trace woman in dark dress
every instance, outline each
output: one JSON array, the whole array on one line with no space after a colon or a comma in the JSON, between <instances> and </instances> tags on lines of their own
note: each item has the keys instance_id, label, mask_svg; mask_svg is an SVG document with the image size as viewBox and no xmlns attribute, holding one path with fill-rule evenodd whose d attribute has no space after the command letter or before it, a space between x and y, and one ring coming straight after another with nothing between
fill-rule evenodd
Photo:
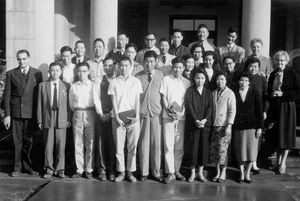
<instances>
[{"instance_id":1,"label":"woman in dark dress","mask_svg":"<svg viewBox=\"0 0 300 201\"><path fill-rule=\"evenodd\" d=\"M260 60L256 58L252 57L251 57L247 59L245 63L245 72L250 73L250 87L258 91L263 104L263 119L265 120L267 116L267 112L269 105L267 99L267 80L265 75L260 72ZM257 160L253 161L252 169L253 173L257 174L261 171L260 170L257 166L257 162L256 161ZM258 149L259 151L260 143L260 139L262 138L259 138Z\"/></svg>"},{"instance_id":2,"label":"woman in dark dress","mask_svg":"<svg viewBox=\"0 0 300 201\"><path fill-rule=\"evenodd\" d=\"M286 161L288 154L289 150L295 148L296 136L296 113L295 98L299 92L299 79L296 72L295 72L290 68L285 67L289 61L289 56L287 52L282 50L275 53L273 57L273 61L275 69L270 75L268 86L268 96L270 107L268 113L268 122L270 122L269 127L273 131L267 137L267 141L273 145L277 152L277 162L274 168L277 171L281 174L285 173L286 169Z\"/></svg>"},{"instance_id":3,"label":"woman in dark dress","mask_svg":"<svg viewBox=\"0 0 300 201\"><path fill-rule=\"evenodd\" d=\"M198 166L199 170L198 177L201 182L205 182L206 180L203 174L204 165L208 164L209 156L209 139L210 129L212 121L212 105L213 101L211 92L203 86L207 80L205 72L201 69L197 69L193 75L193 85L187 89L185 97L186 113L186 119L187 137L187 141L186 146L188 146L190 150L186 153L191 169L191 174L188 180L190 182L194 181L195 177L195 167Z\"/></svg>"},{"instance_id":4,"label":"woman in dark dress","mask_svg":"<svg viewBox=\"0 0 300 201\"><path fill-rule=\"evenodd\" d=\"M258 140L261 135L263 126L263 115L262 100L260 95L258 91L250 86L250 75L245 73L240 75L239 82L239 89L235 91L236 101L236 115L234 123L234 143L236 158L239 164L240 172L240 177L239 182L244 181L251 184L250 172L252 167L253 161L256 161L258 150ZM244 173L244 166L247 165L246 170L246 176Z\"/></svg>"}]
</instances>

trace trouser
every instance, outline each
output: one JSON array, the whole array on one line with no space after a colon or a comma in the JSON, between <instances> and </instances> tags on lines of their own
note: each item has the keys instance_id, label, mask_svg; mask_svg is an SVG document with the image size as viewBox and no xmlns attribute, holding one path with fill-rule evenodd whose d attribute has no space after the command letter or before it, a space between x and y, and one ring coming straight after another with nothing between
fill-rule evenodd
<instances>
[{"instance_id":1,"label":"trouser","mask_svg":"<svg viewBox=\"0 0 300 201\"><path fill-rule=\"evenodd\" d=\"M46 170L47 173L51 174L55 174L59 172L59 171L63 171L64 173L65 165L65 156L66 134L66 128L57 128L57 112L53 111L52 110L51 119L51 124L50 128L46 129L43 129L43 133L45 149L45 159L44 166ZM53 156L55 152L55 162L53 162Z\"/></svg>"},{"instance_id":2,"label":"trouser","mask_svg":"<svg viewBox=\"0 0 300 201\"><path fill-rule=\"evenodd\" d=\"M24 171L32 171L30 153L32 147L33 141L32 124L32 120L30 119L16 118L12 118L12 129L13 137L15 148L15 156L14 167L14 171L20 172L23 168Z\"/></svg>"},{"instance_id":3,"label":"trouser","mask_svg":"<svg viewBox=\"0 0 300 201\"><path fill-rule=\"evenodd\" d=\"M99 118L97 118L97 125L99 121L99 126L96 126L97 127L96 132L96 164L97 172L100 174L106 173L106 171L113 172L115 171L115 147L113 138L112 125L112 121L106 122L101 122Z\"/></svg>"},{"instance_id":4,"label":"trouser","mask_svg":"<svg viewBox=\"0 0 300 201\"><path fill-rule=\"evenodd\" d=\"M151 117L149 116L141 119L141 130L138 145L138 149L141 171L141 175L146 176L149 174L149 160L150 158L150 163L151 171L153 176L160 176L161 160L161 128L162 120L160 116Z\"/></svg>"},{"instance_id":5,"label":"trouser","mask_svg":"<svg viewBox=\"0 0 300 201\"><path fill-rule=\"evenodd\" d=\"M119 172L124 172L125 170L125 156L124 151L125 143L126 141L127 151L127 158L126 171L128 171L132 172L136 171L136 158L137 144L139 136L140 128L140 122L138 121L125 127L121 127L115 119L112 120L113 132L114 140L116 151L116 170Z\"/></svg>"},{"instance_id":6,"label":"trouser","mask_svg":"<svg viewBox=\"0 0 300 201\"><path fill-rule=\"evenodd\" d=\"M175 171L179 171L184 153L184 127L185 121L183 120L173 121L175 120L163 118L163 123L164 149L165 165L166 173L174 173Z\"/></svg>"},{"instance_id":7,"label":"trouser","mask_svg":"<svg viewBox=\"0 0 300 201\"><path fill-rule=\"evenodd\" d=\"M90 173L93 171L94 157L94 148L95 122L96 112L93 110L75 110L73 114L72 123L73 121L73 133L74 137L75 155L75 160L77 169L77 173L78 173L82 174L84 170L85 172Z\"/></svg>"}]
</instances>

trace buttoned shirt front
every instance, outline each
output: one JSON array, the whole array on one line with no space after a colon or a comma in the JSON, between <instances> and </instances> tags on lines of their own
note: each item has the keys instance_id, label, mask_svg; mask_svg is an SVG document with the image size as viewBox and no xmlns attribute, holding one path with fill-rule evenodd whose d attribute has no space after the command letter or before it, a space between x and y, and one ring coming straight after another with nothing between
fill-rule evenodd
<instances>
[{"instance_id":1,"label":"buttoned shirt front","mask_svg":"<svg viewBox=\"0 0 300 201\"><path fill-rule=\"evenodd\" d=\"M94 84L92 81L88 80L84 82L79 81L75 82L71 87L69 95L70 108L71 108L73 112L76 109L81 109L93 107L95 106L93 96Z\"/></svg>"},{"instance_id":2,"label":"buttoned shirt front","mask_svg":"<svg viewBox=\"0 0 300 201\"><path fill-rule=\"evenodd\" d=\"M112 80L109 86L108 93L110 95L116 96L115 97L118 109L117 113L131 110L135 110L135 105L136 95L143 93L141 83L137 78L130 75L128 77L124 78L123 76L119 76Z\"/></svg>"},{"instance_id":3,"label":"buttoned shirt front","mask_svg":"<svg viewBox=\"0 0 300 201\"><path fill-rule=\"evenodd\" d=\"M160 50L155 46L151 47L153 48L145 48L139 51L136 56L136 60L138 63L143 64L144 60L144 55L146 52L151 50L155 51L158 56L160 54Z\"/></svg>"},{"instance_id":4,"label":"buttoned shirt front","mask_svg":"<svg viewBox=\"0 0 300 201\"><path fill-rule=\"evenodd\" d=\"M62 80L70 84L73 84L74 82L74 72L75 64L71 63L69 64L71 65L65 66L67 65L63 65L62 74Z\"/></svg>"},{"instance_id":5,"label":"buttoned shirt front","mask_svg":"<svg viewBox=\"0 0 300 201\"><path fill-rule=\"evenodd\" d=\"M52 108L53 104L54 99L53 98L54 94L54 90L55 86L54 84L56 84L57 92L57 103L59 103L59 80L55 80L57 81L50 81L51 99L50 104Z\"/></svg>"},{"instance_id":6,"label":"buttoned shirt front","mask_svg":"<svg viewBox=\"0 0 300 201\"><path fill-rule=\"evenodd\" d=\"M92 59L87 62L90 66L90 73L89 77L91 81L95 81L97 77L98 78L101 77L106 74L105 73L103 69L103 58L97 58Z\"/></svg>"},{"instance_id":7,"label":"buttoned shirt front","mask_svg":"<svg viewBox=\"0 0 300 201\"><path fill-rule=\"evenodd\" d=\"M160 93L166 97L168 105L170 105L174 103L175 102L180 105L183 106L184 104L184 99L185 93L187 89L190 85L190 81L183 77L179 78L176 78L172 75L167 75L169 76L165 76L162 82L160 90ZM171 118L167 113L166 108L164 108L163 113L163 118L166 118L171 119ZM184 120L185 119L185 115L184 114L181 118L181 120Z\"/></svg>"}]
</instances>

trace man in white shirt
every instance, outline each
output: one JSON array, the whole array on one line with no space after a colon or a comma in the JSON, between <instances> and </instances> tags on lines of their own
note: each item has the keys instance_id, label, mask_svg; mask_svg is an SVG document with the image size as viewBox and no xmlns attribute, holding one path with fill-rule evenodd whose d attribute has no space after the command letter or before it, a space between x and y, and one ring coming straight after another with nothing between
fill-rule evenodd
<instances>
[{"instance_id":1,"label":"man in white shirt","mask_svg":"<svg viewBox=\"0 0 300 201\"><path fill-rule=\"evenodd\" d=\"M105 56L104 54L105 48L105 44L102 38L96 38L93 43L94 56L93 59L92 59L87 62L90 66L90 72L89 79L93 81L97 80L95 79L101 77L105 74L103 70L103 60Z\"/></svg>"},{"instance_id":2,"label":"man in white shirt","mask_svg":"<svg viewBox=\"0 0 300 201\"><path fill-rule=\"evenodd\" d=\"M108 90L108 94L112 96L113 110L113 117L112 121L114 141L115 141L116 155L116 169L119 174L115 179L115 183L124 180L125 176L128 181L133 182L137 181L132 172L136 171L136 158L137 144L139 136L140 128L140 121L139 117L140 113L140 94L143 93L141 83L138 79L130 75L131 62L128 57L121 57L119 64L120 75L111 82ZM126 144L127 150L127 158L126 169L125 166L125 157L124 148ZM123 119L122 117L124 113L127 113ZM128 113L129 117L126 117Z\"/></svg>"},{"instance_id":3,"label":"man in white shirt","mask_svg":"<svg viewBox=\"0 0 300 201\"><path fill-rule=\"evenodd\" d=\"M136 57L136 61L141 64L143 64L144 60L144 56L145 52L146 52L150 50L151 50L155 51L158 56L160 53L159 49L155 46L156 42L156 37L155 33L152 33L150 32L146 34L144 42L145 42L145 46L147 47L143 49L138 52Z\"/></svg>"},{"instance_id":4,"label":"man in white shirt","mask_svg":"<svg viewBox=\"0 0 300 201\"><path fill-rule=\"evenodd\" d=\"M161 70L165 76L168 75L172 74L172 59L176 58L175 57L175 56L168 53L170 46L169 42L166 38L162 38L161 40L160 38L159 45L160 55L158 55L157 60L157 62L156 69Z\"/></svg>"},{"instance_id":5,"label":"man in white shirt","mask_svg":"<svg viewBox=\"0 0 300 201\"><path fill-rule=\"evenodd\" d=\"M227 32L227 42L226 46L220 47L217 48L217 52L218 60L223 68L221 68L225 70L223 66L223 60L225 56L231 56L237 62L235 63L241 64L245 56L245 49L235 44L235 42L238 36L238 32L237 29L230 27Z\"/></svg>"},{"instance_id":6,"label":"man in white shirt","mask_svg":"<svg viewBox=\"0 0 300 201\"><path fill-rule=\"evenodd\" d=\"M96 115L93 94L94 86L93 82L88 79L89 72L89 65L83 62L78 64L77 68L79 80L72 85L70 90L69 97L70 107L73 112L72 124L73 130L75 149L75 160L77 169L77 173L73 175L73 178L78 178L82 176L83 172L85 173L85 177L89 179L92 178L92 175L94 163L94 145L95 125L95 121Z\"/></svg>"},{"instance_id":7,"label":"man in white shirt","mask_svg":"<svg viewBox=\"0 0 300 201\"><path fill-rule=\"evenodd\" d=\"M212 44L211 44L207 41L209 34L209 33L207 25L204 24L200 24L198 27L198 41L193 42L190 44L189 44L188 48L191 49L193 45L198 43L199 44L203 46L201 47L203 47L205 51L213 51L215 50L215 46Z\"/></svg>"},{"instance_id":8,"label":"man in white shirt","mask_svg":"<svg viewBox=\"0 0 300 201\"><path fill-rule=\"evenodd\" d=\"M165 76L162 82L160 92L163 98L163 132L164 146L165 166L165 170L168 175L164 180L165 183L171 183L175 178L182 181L186 179L179 172L184 152L183 146L184 144L184 131L185 117L184 98L186 90L190 85L190 81L183 77L182 73L184 69L184 65L185 61L181 58L177 57L172 60L172 67L173 75Z\"/></svg>"},{"instance_id":9,"label":"man in white shirt","mask_svg":"<svg viewBox=\"0 0 300 201\"><path fill-rule=\"evenodd\" d=\"M62 66L62 73L60 78L64 81L70 84L72 84L79 79L76 74L77 74L75 66L76 65L72 63L72 51L71 47L67 46L63 46L60 50L62 62L61 64Z\"/></svg>"}]
</instances>

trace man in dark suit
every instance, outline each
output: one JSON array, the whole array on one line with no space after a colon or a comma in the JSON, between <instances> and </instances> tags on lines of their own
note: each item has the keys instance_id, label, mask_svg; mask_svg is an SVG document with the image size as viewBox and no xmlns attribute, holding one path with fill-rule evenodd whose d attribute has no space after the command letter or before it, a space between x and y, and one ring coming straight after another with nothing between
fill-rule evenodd
<instances>
[{"instance_id":1,"label":"man in dark suit","mask_svg":"<svg viewBox=\"0 0 300 201\"><path fill-rule=\"evenodd\" d=\"M75 55L72 59L72 63L76 65L83 62L86 62L90 59L85 55L86 51L85 45L83 41L80 40L76 42L75 45L74 52L75 50Z\"/></svg>"},{"instance_id":2,"label":"man in dark suit","mask_svg":"<svg viewBox=\"0 0 300 201\"><path fill-rule=\"evenodd\" d=\"M43 135L45 148L45 158L44 167L46 172L42 177L48 179L55 173L59 178L65 178L64 172L65 168L65 155L66 133L67 127L70 127L72 114L69 105L68 96L70 85L67 83L59 79L62 72L62 66L58 63L54 62L49 65L49 71L50 77L48 81L40 83L39 88L38 96L37 115L37 120L39 128L43 131ZM56 150L56 154L55 161L53 154L54 146Z\"/></svg>"},{"instance_id":3,"label":"man in dark suit","mask_svg":"<svg viewBox=\"0 0 300 201\"><path fill-rule=\"evenodd\" d=\"M30 153L33 141L33 132L29 131L33 129L33 126L35 121L37 97L37 92L39 83L42 82L42 73L38 70L29 66L30 58L29 60L30 55L27 50L19 50L16 55L18 60L19 66L7 72L6 79L6 83L4 95L4 104L5 116L4 123L7 129L12 125L12 130L15 147L15 155L14 170L11 174L12 177L19 176L22 169L26 172L30 174L38 174L32 170L31 164Z\"/></svg>"}]
</instances>

